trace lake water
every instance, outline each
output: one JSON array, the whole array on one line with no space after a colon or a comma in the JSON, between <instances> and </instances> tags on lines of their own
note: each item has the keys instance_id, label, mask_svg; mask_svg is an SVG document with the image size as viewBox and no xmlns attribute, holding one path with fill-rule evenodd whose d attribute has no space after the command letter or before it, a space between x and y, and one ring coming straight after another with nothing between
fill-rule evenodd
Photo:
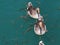
<instances>
[{"instance_id":1,"label":"lake water","mask_svg":"<svg viewBox=\"0 0 60 45\"><path fill-rule=\"evenodd\" d=\"M0 45L38 45L39 41L42 40L44 40L42 41L46 44L44 45L60 45L60 31L59 33L60 29L60 0L0 0ZM29 1L32 2L35 7L40 7L41 13L41 15L44 17L44 21L47 27L48 32L42 36L39 36L34 33L33 29L33 25L35 21L35 19L33 19L30 17L29 16L24 19L20 17L22 17L28 14L27 13L24 9L25 9L27 4ZM28 28L31 28L30 31L27 31ZM32 26L29 25L33 24L32 25Z\"/></svg>"}]
</instances>

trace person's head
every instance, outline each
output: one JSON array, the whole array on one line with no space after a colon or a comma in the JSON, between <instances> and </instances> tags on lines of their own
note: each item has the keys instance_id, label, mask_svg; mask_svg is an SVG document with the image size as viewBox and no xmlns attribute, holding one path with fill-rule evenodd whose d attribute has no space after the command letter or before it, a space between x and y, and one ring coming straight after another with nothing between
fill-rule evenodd
<instances>
[{"instance_id":1,"label":"person's head","mask_svg":"<svg viewBox=\"0 0 60 45\"><path fill-rule=\"evenodd\" d=\"M44 42L42 41L41 39L40 43Z\"/></svg>"},{"instance_id":2,"label":"person's head","mask_svg":"<svg viewBox=\"0 0 60 45\"><path fill-rule=\"evenodd\" d=\"M43 41L41 40L39 43L39 45L44 45Z\"/></svg>"},{"instance_id":3,"label":"person's head","mask_svg":"<svg viewBox=\"0 0 60 45\"><path fill-rule=\"evenodd\" d=\"M30 2L28 2L28 7L31 7L32 5L32 3Z\"/></svg>"}]
</instances>

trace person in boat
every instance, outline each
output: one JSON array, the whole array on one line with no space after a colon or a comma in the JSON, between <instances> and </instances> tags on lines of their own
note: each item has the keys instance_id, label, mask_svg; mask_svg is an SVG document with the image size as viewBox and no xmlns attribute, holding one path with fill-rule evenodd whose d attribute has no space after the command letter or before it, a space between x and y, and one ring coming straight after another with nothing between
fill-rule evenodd
<instances>
[{"instance_id":1,"label":"person in boat","mask_svg":"<svg viewBox=\"0 0 60 45\"><path fill-rule=\"evenodd\" d=\"M28 15L32 16L34 18L38 19L38 14L40 13L39 8L37 8L33 7L32 3L30 2L28 2L28 8L27 6ZM41 14L40 16L42 17Z\"/></svg>"},{"instance_id":2,"label":"person in boat","mask_svg":"<svg viewBox=\"0 0 60 45\"><path fill-rule=\"evenodd\" d=\"M42 40L39 42L39 45L45 45Z\"/></svg>"},{"instance_id":3,"label":"person in boat","mask_svg":"<svg viewBox=\"0 0 60 45\"><path fill-rule=\"evenodd\" d=\"M27 11L28 9L28 14L34 16L36 15L37 19L38 18L38 20L36 26L40 25L38 26L45 31L45 25L43 21L43 18L40 14L40 9L39 8L35 8L33 7L31 2L28 3L28 7ZM37 16L38 16L38 17L37 17Z\"/></svg>"}]
</instances>

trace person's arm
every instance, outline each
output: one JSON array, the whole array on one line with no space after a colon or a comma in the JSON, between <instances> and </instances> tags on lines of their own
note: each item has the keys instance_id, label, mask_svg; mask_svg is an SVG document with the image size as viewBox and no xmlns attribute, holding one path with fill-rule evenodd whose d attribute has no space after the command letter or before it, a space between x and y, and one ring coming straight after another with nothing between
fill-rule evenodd
<instances>
[{"instance_id":1,"label":"person's arm","mask_svg":"<svg viewBox=\"0 0 60 45\"><path fill-rule=\"evenodd\" d=\"M29 16L30 15L31 15L29 11L27 12Z\"/></svg>"}]
</instances>

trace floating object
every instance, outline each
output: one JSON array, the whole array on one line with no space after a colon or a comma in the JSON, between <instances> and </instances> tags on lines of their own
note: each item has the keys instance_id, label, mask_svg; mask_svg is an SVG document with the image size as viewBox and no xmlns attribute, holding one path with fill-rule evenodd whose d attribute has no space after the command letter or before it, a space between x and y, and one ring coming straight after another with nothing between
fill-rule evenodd
<instances>
[{"instance_id":1,"label":"floating object","mask_svg":"<svg viewBox=\"0 0 60 45\"><path fill-rule=\"evenodd\" d=\"M37 27L36 23L34 26L34 30L35 34L40 35L41 35L45 34L47 30L46 29L46 24L44 27L45 30L41 29L40 30L39 24Z\"/></svg>"},{"instance_id":2,"label":"floating object","mask_svg":"<svg viewBox=\"0 0 60 45\"><path fill-rule=\"evenodd\" d=\"M45 45L42 40L39 42L39 45Z\"/></svg>"},{"instance_id":3,"label":"floating object","mask_svg":"<svg viewBox=\"0 0 60 45\"><path fill-rule=\"evenodd\" d=\"M31 15L30 12L31 11L27 11L29 16L35 19L38 19L38 14L36 13L35 15ZM33 5L31 4L33 3L29 2L28 3L27 9L31 6Z\"/></svg>"},{"instance_id":4,"label":"floating object","mask_svg":"<svg viewBox=\"0 0 60 45\"><path fill-rule=\"evenodd\" d=\"M41 18L42 17L41 14L39 14L37 13L39 12L39 8L34 8L31 2L28 2L27 11L28 15L31 17L35 19L38 19L39 17L38 15L41 15L40 16ZM31 14L32 12L36 14L31 15L33 14ZM31 10L34 10L34 12L33 11L31 12ZM37 12L37 10L38 10L38 11Z\"/></svg>"},{"instance_id":5,"label":"floating object","mask_svg":"<svg viewBox=\"0 0 60 45\"><path fill-rule=\"evenodd\" d=\"M37 9L33 8L33 6L31 2L28 2L27 11L28 14L31 18L38 19L38 24L35 24L34 27L34 31L36 35L44 35L46 33L47 29L46 30L46 26L45 23L43 28L42 29L39 25L39 21L44 21L43 17L38 13L40 12L38 7ZM40 40L39 45L45 45L42 40L41 42Z\"/></svg>"}]
</instances>

